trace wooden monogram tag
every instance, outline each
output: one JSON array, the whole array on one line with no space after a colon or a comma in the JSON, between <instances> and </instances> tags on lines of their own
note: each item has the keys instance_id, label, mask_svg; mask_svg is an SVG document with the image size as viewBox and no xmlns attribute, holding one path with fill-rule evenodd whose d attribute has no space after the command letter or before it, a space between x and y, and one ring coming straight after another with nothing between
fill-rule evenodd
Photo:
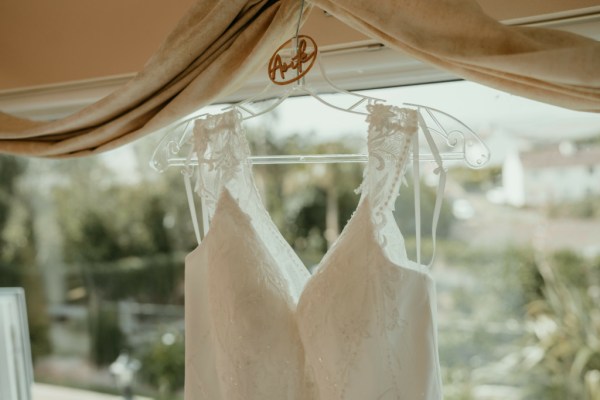
<instances>
[{"instance_id":1,"label":"wooden monogram tag","mask_svg":"<svg viewBox=\"0 0 600 400\"><path fill-rule=\"evenodd\" d=\"M300 79L308 73L316 61L318 49L316 43L311 37L304 35L298 35L298 52L292 51L293 56L282 56L287 47L295 38L288 40L277 49L269 61L268 70L269 77L274 84L281 85L286 85Z\"/></svg>"}]
</instances>

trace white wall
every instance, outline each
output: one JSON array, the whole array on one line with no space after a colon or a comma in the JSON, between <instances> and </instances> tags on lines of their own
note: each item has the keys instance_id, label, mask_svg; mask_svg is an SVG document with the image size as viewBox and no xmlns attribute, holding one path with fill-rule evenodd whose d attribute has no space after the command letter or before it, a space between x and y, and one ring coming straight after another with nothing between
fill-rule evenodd
<instances>
[{"instance_id":1,"label":"white wall","mask_svg":"<svg viewBox=\"0 0 600 400\"><path fill-rule=\"evenodd\" d=\"M525 186L523 166L518 152L514 151L508 154L504 161L502 172L502 182L504 190L505 200L507 204L517 207L522 207L525 203Z\"/></svg>"}]
</instances>

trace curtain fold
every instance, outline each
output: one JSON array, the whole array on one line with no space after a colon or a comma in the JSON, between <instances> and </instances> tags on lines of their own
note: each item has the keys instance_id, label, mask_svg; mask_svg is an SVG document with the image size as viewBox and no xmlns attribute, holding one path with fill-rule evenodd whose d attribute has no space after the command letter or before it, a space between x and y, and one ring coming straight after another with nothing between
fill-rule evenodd
<instances>
[{"instance_id":1,"label":"curtain fold","mask_svg":"<svg viewBox=\"0 0 600 400\"><path fill-rule=\"evenodd\" d=\"M43 157L74 157L102 152L123 145L163 127L236 90L248 76L264 65L273 51L294 32L300 6L300 0L198 0L190 9L139 73L128 83L103 99L70 116L52 122L36 122L0 113L0 152ZM543 28L505 26L485 15L475 0L385 0L374 2L358 0L313 0L313 4L322 8L358 30L416 58L452 72L461 77L518 95L577 110L600 112L600 43L577 35Z\"/></svg>"},{"instance_id":2,"label":"curtain fold","mask_svg":"<svg viewBox=\"0 0 600 400\"><path fill-rule=\"evenodd\" d=\"M6 153L56 158L82 156L106 151L130 142L169 124L216 100L218 96L233 92L243 83L244 79L262 65L280 43L281 37L291 36L295 28L300 6L298 1L246 0L200 0L194 4L139 73L131 81L106 97L74 114L52 122L35 122L0 113L0 153Z\"/></svg>"},{"instance_id":3,"label":"curtain fold","mask_svg":"<svg viewBox=\"0 0 600 400\"><path fill-rule=\"evenodd\" d=\"M315 0L315 4L356 29L416 58L430 63L464 78L515 94L552 104L583 111L600 112L600 43L571 33L536 27L518 27L506 26L487 16L475 1L459 0L442 0L365 2L360 0Z\"/></svg>"}]
</instances>

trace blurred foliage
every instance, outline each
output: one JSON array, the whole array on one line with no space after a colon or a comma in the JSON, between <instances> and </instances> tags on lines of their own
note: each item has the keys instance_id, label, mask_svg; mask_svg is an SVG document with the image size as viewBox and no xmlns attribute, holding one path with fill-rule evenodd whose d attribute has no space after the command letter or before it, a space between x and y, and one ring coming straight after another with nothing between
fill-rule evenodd
<instances>
[{"instance_id":1,"label":"blurred foliage","mask_svg":"<svg viewBox=\"0 0 600 400\"><path fill-rule=\"evenodd\" d=\"M84 287L99 298L108 301L128 300L142 303L165 304L183 304L183 282L184 266L182 261L184 257L184 253L164 253L145 257L129 257L110 262L85 264L83 276L76 271L72 271L67 275L69 287Z\"/></svg>"},{"instance_id":2,"label":"blurred foliage","mask_svg":"<svg viewBox=\"0 0 600 400\"><path fill-rule=\"evenodd\" d=\"M537 252L532 247L511 247L504 249L475 249L456 242L441 242L440 251L442 264L451 263L461 267L455 272L466 271L461 277L461 284L455 288L444 288L443 293L452 293L452 305L446 307L444 298L439 306L443 315L445 306L451 314L445 316L455 322L444 328L444 334L440 338L440 353L446 373L444 383L450 387L445 394L448 399L475 399L473 389L481 385L497 385L508 388L520 388L520 400L562 400L567 399L598 400L600 392L600 258L589 259L567 250L544 254ZM455 324L462 320L462 327Z\"/></svg>"},{"instance_id":3,"label":"blurred foliage","mask_svg":"<svg viewBox=\"0 0 600 400\"><path fill-rule=\"evenodd\" d=\"M472 369L464 366L462 368L459 366L454 366L456 367L443 369L443 374L442 379L444 386L444 400L475 400L472 394L473 388L473 384Z\"/></svg>"},{"instance_id":4,"label":"blurred foliage","mask_svg":"<svg viewBox=\"0 0 600 400\"><path fill-rule=\"evenodd\" d=\"M526 317L530 328L528 348L538 358L525 357L517 380L531 392L530 399L597 399L593 393L600 378L598 348L598 277L600 261L590 261L570 252L558 252L544 261L530 248L480 248L448 240L454 221L447 201L443 206L438 227L438 249L440 272L449 274L438 281L442 294L440 319L447 319L444 334L440 339L440 353L447 372L443 380L452 386L448 399L472 399L473 388L483 380L478 375L485 366L507 354L519 343L514 338L522 333L520 321ZM134 177L126 177L99 157L49 163L48 171L62 236L62 253L67 263L66 283L69 293L85 293L82 297L68 297L70 302L88 302L91 357L99 366L112 362L129 343L119 328L119 317L114 303L121 300L161 304L183 304L183 256L196 246L180 172L174 169L160 176L145 167L155 143L143 141L134 147L139 168ZM253 170L259 189L270 214L284 236L307 266L318 264L331 241L331 232L338 233L355 210L359 197L355 192L362 179L363 164L254 166ZM23 175L24 167L10 157L0 159L0 247L0 284L28 286L28 306L36 305L29 317L47 323L46 311L43 307L43 290L35 259L34 217L25 197L19 195L16 184ZM142 375L166 400L182 387L184 362L183 338L176 333L174 343L163 340L163 333L148 347L134 349L143 361ZM349 135L342 141L321 142L296 135L279 139L267 126L248 133L254 154L285 154L354 153L365 146L365 140ZM410 257L414 259L415 233L413 188L411 183L402 187L395 206L395 215L406 242ZM459 170L452 173L463 187L473 191L484 191L497 184L500 177L499 169ZM432 250L430 235L436 188L421 186L422 255L426 262ZM32 337L45 338L47 325L32 323ZM539 325L553 326L552 334L541 337ZM509 378L507 372L488 381L496 382ZM44 343L42 339L34 339L34 346ZM512 321L518 328L510 328L507 321Z\"/></svg>"},{"instance_id":5,"label":"blurred foliage","mask_svg":"<svg viewBox=\"0 0 600 400\"><path fill-rule=\"evenodd\" d=\"M541 285L532 292L526 307L526 325L528 329L528 338L526 346L521 350L522 360L520 364L521 370L527 378L525 385L527 393L525 399L538 399L559 400L568 399L597 400L600 393L600 325L600 258L593 260L587 259L569 251L561 251L548 256L536 253L534 266L541 279ZM524 286L523 291L532 290L532 286ZM529 259L526 265L531 266Z\"/></svg>"},{"instance_id":6,"label":"blurred foliage","mask_svg":"<svg viewBox=\"0 0 600 400\"><path fill-rule=\"evenodd\" d=\"M32 242L31 228L31 220L27 219L25 215L17 215L21 210L16 209L19 199L16 186L17 179L22 175L25 170L25 162L15 157L1 156L0 159L0 269L2 272L0 275L0 286L14 286L20 284L22 272L19 269L19 259L25 255L25 247ZM9 223L10 217L23 220L23 226L19 232L7 232L12 228ZM14 235L19 237L9 237Z\"/></svg>"},{"instance_id":7,"label":"blurred foliage","mask_svg":"<svg viewBox=\"0 0 600 400\"><path fill-rule=\"evenodd\" d=\"M121 300L158 304L183 304L183 256L196 245L189 221L189 214L185 197L180 195L182 190L181 175L175 171L162 175L142 173L135 177L119 176L97 156L83 160L70 160L57 163L53 167L62 180L53 187L53 196L56 206L56 215L62 234L62 253L67 265L65 277L68 293L67 300L73 303L87 302L88 328L90 335L90 359L98 365L105 365L115 360L119 353L128 347L128 340L120 330L117 302ZM141 163L148 159L150 148L145 144L146 149L136 149Z\"/></svg>"},{"instance_id":8,"label":"blurred foliage","mask_svg":"<svg viewBox=\"0 0 600 400\"><path fill-rule=\"evenodd\" d=\"M26 168L26 164L23 159L3 155L0 158L0 231L2 231L6 225L15 193L15 184L20 175L22 175Z\"/></svg>"},{"instance_id":9,"label":"blurred foliage","mask_svg":"<svg viewBox=\"0 0 600 400\"><path fill-rule=\"evenodd\" d=\"M583 219L600 218L600 196L595 196L589 195L580 200L568 202L564 202L548 205L547 211L547 215L552 218L574 218Z\"/></svg>"},{"instance_id":10,"label":"blurred foliage","mask_svg":"<svg viewBox=\"0 0 600 400\"><path fill-rule=\"evenodd\" d=\"M49 324L43 287L43 278L37 264L32 211L27 196L21 189L18 184L27 169L27 163L24 159L15 157L2 155L0 159L0 287L23 287L25 291L31 349L34 359L50 352L50 343L48 337Z\"/></svg>"},{"instance_id":11,"label":"blurred foliage","mask_svg":"<svg viewBox=\"0 0 600 400\"><path fill-rule=\"evenodd\" d=\"M543 279L537 267L537 263L534 250L530 247L509 247L501 256L503 266L500 278L503 286L509 291L498 295L502 295L503 303L507 309L511 310L513 314L520 317L524 316L526 305L532 302L543 298Z\"/></svg>"},{"instance_id":12,"label":"blurred foliage","mask_svg":"<svg viewBox=\"0 0 600 400\"><path fill-rule=\"evenodd\" d=\"M59 207L60 220L64 234L64 255L68 263L86 262L105 262L118 260L127 257L143 257L155 254L169 253L173 247L165 221L167 217L163 201L158 193L153 193L147 188L145 183L133 186L115 186L104 189L93 197L102 198L102 202L92 201L74 203L69 201L74 188L69 186L57 189L55 193Z\"/></svg>"},{"instance_id":13,"label":"blurred foliage","mask_svg":"<svg viewBox=\"0 0 600 400\"><path fill-rule=\"evenodd\" d=\"M144 351L141 355L141 377L158 391L160 400L173 398L174 394L183 388L184 382L184 375L185 358L184 341L181 334L169 332L165 332L157 335L156 340L148 347Z\"/></svg>"},{"instance_id":14,"label":"blurred foliage","mask_svg":"<svg viewBox=\"0 0 600 400\"><path fill-rule=\"evenodd\" d=\"M508 373L495 365L506 355L515 349L515 341L522 337L522 330L518 321L522 319L524 301L519 283L514 283L520 278L513 274L521 266L521 262L512 262L510 258L515 258L516 249L508 248L484 248L465 242L454 240L439 240L434 271L438 293L439 337L439 352L444 374L444 397L449 400L468 400L480 398L476 393L481 386L490 387L497 385L505 387L509 387L515 383ZM426 241L424 250L430 246ZM503 280L505 276L510 277L508 281Z\"/></svg>"},{"instance_id":15,"label":"blurred foliage","mask_svg":"<svg viewBox=\"0 0 600 400\"><path fill-rule=\"evenodd\" d=\"M326 232L329 227L337 234L352 214L358 201L358 197L354 191L360 184L363 166L359 164L308 164L304 165L257 165L252 168L264 202L271 216L285 238L306 265L311 266L317 264L327 249L328 244ZM349 153L355 152L360 140L352 136L343 142L322 142L318 143L299 135L293 135L283 139L277 138L271 130L261 130L248 134L254 152L260 154L304 154ZM327 226L327 213L335 213L334 220L338 221L337 226Z\"/></svg>"},{"instance_id":16,"label":"blurred foliage","mask_svg":"<svg viewBox=\"0 0 600 400\"><path fill-rule=\"evenodd\" d=\"M94 296L103 301L128 300L159 304L183 304L183 256L196 245L191 227L185 196L171 194L182 192L181 174L173 173L160 177L156 175L142 175L140 180L120 182L110 170L94 159L89 163L62 171L65 182L53 190L63 237L63 255L69 266L67 273L67 284L70 289L84 287L88 297ZM89 179L90 175L98 174L98 170L103 172L96 182Z\"/></svg>"},{"instance_id":17,"label":"blurred foliage","mask_svg":"<svg viewBox=\"0 0 600 400\"><path fill-rule=\"evenodd\" d=\"M286 239L306 265L311 266L318 263L328 248L328 228L339 234L356 208L360 195L355 192L362 182L364 164L352 164L320 164L267 166L259 165L253 167L254 174L265 203L274 221ZM364 145L364 139L350 135L344 141L314 142L304 136L293 135L282 140L275 138L273 132L266 131L254 132L249 135L254 152L261 154L333 154L356 153L360 147ZM395 217L405 238L414 237L416 229L415 222L413 185L410 183L402 188L395 204ZM426 241L431 232L436 193L434 188L421 184L421 222L422 236ZM449 204L443 203L438 225L437 236L443 238L448 236L453 220ZM327 216L329 212L335 212L338 225L330 228L326 224ZM334 201L327 202L329 197L333 197ZM330 210L333 202L336 209Z\"/></svg>"},{"instance_id":18,"label":"blurred foliage","mask_svg":"<svg viewBox=\"0 0 600 400\"><path fill-rule=\"evenodd\" d=\"M595 135L587 137L574 140L574 142L578 148L582 148L587 146L600 145L600 134Z\"/></svg>"},{"instance_id":19,"label":"blurred foliage","mask_svg":"<svg viewBox=\"0 0 600 400\"><path fill-rule=\"evenodd\" d=\"M93 301L88 310L89 314L89 324L91 343L91 360L98 366L108 365L114 361L123 350L127 348L127 339L121 331L119 324L118 310L114 304L103 302Z\"/></svg>"},{"instance_id":20,"label":"blurred foliage","mask_svg":"<svg viewBox=\"0 0 600 400\"><path fill-rule=\"evenodd\" d=\"M449 238L439 243L439 255L442 261L455 268L468 270L476 273L480 266L487 265L491 263L498 263L504 252L510 253L511 249L493 248L486 248L478 246L473 246L467 243Z\"/></svg>"},{"instance_id":21,"label":"blurred foliage","mask_svg":"<svg viewBox=\"0 0 600 400\"><path fill-rule=\"evenodd\" d=\"M402 233L405 237L416 236L415 206L414 197L414 188L412 182L405 186L401 187L400 192L395 204L395 217ZM431 238L433 215L436 198L436 189L422 184L421 183L420 194L421 226L421 233L422 237L427 239ZM448 237L454 220L449 202L445 201L442 205L437 227L437 238L443 239Z\"/></svg>"},{"instance_id":22,"label":"blurred foliage","mask_svg":"<svg viewBox=\"0 0 600 400\"><path fill-rule=\"evenodd\" d=\"M478 191L485 191L501 184L501 166L477 169L473 169L464 167L456 167L452 169L452 178L458 182L465 190L473 192Z\"/></svg>"}]
</instances>

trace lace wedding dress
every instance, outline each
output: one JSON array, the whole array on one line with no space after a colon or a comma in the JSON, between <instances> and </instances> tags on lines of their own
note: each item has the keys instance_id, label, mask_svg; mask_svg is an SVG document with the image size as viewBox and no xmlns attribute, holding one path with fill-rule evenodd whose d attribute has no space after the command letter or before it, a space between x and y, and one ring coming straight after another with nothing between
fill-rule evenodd
<instances>
[{"instance_id":1,"label":"lace wedding dress","mask_svg":"<svg viewBox=\"0 0 600 400\"><path fill-rule=\"evenodd\" d=\"M337 240L324 257L312 277L277 229L263 205L253 180L248 148L238 111L233 111L197 120L194 129L196 151L199 159L198 193L203 197L210 219L210 229L202 244L186 257L186 356L185 399L190 400L434 400L443 398L437 347L435 287L427 268L408 259L403 238L391 214L406 167L412 140L417 130L417 114L414 110L376 104L369 106L368 150L369 160L365 170L359 205Z\"/></svg>"}]
</instances>

